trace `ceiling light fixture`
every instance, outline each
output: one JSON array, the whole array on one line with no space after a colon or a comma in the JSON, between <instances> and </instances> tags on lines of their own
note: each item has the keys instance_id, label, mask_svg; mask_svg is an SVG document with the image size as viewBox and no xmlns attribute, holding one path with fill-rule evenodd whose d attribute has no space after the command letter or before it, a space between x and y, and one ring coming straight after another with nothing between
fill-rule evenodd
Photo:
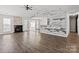
<instances>
[{"instance_id":1,"label":"ceiling light fixture","mask_svg":"<svg viewBox=\"0 0 79 59\"><path fill-rule=\"evenodd\" d=\"M28 10L32 10L32 7L28 5L24 5L27 11Z\"/></svg>"}]
</instances>

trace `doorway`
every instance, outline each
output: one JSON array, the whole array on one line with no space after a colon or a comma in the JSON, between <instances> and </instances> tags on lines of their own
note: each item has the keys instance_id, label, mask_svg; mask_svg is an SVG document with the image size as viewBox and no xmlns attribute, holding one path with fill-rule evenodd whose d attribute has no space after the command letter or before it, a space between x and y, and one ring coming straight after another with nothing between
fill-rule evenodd
<instances>
[{"instance_id":1,"label":"doorway","mask_svg":"<svg viewBox=\"0 0 79 59\"><path fill-rule=\"evenodd\" d=\"M39 20L35 19L36 20L30 20L29 23L29 30L31 31L35 31L38 30L36 31L40 30L40 24Z\"/></svg>"},{"instance_id":2,"label":"doorway","mask_svg":"<svg viewBox=\"0 0 79 59\"><path fill-rule=\"evenodd\" d=\"M78 28L77 23L78 25L77 21L78 19L78 15L71 15L70 17L69 15L70 27L70 33L78 33Z\"/></svg>"},{"instance_id":3,"label":"doorway","mask_svg":"<svg viewBox=\"0 0 79 59\"><path fill-rule=\"evenodd\" d=\"M30 23L29 31L30 30L31 31L35 31L35 20L30 20L29 24Z\"/></svg>"}]
</instances>

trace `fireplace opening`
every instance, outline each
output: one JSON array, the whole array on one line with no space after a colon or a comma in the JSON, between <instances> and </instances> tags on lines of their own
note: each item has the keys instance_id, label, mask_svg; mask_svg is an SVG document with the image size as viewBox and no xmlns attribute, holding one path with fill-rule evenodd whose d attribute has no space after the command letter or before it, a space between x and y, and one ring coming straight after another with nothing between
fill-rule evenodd
<instances>
[{"instance_id":1,"label":"fireplace opening","mask_svg":"<svg viewBox=\"0 0 79 59\"><path fill-rule=\"evenodd\" d=\"M15 34L17 32L23 32L23 26L21 25L14 25L14 30Z\"/></svg>"}]
</instances>

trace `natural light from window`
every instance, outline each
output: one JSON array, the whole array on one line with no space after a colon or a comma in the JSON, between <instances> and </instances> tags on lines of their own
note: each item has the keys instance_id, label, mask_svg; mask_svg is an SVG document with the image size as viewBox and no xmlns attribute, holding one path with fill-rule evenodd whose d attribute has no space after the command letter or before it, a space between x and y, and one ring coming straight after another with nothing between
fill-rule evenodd
<instances>
[{"instance_id":1,"label":"natural light from window","mask_svg":"<svg viewBox=\"0 0 79 59\"><path fill-rule=\"evenodd\" d=\"M11 19L9 18L4 18L3 21L3 30L4 32L8 32L11 31Z\"/></svg>"}]
</instances>

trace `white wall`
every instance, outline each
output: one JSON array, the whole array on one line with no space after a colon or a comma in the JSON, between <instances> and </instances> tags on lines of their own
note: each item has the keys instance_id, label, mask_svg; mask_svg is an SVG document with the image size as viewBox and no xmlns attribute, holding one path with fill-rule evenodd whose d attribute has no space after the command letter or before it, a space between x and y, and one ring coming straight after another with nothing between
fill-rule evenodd
<instances>
[{"instance_id":1,"label":"white wall","mask_svg":"<svg viewBox=\"0 0 79 59\"><path fill-rule=\"evenodd\" d=\"M3 19L2 21L3 17L4 16L0 15L0 34L4 33L3 32L3 21L2 23Z\"/></svg>"},{"instance_id":2,"label":"white wall","mask_svg":"<svg viewBox=\"0 0 79 59\"><path fill-rule=\"evenodd\" d=\"M28 31L29 29L29 21L30 19L26 17L22 17L22 21L23 27L23 31Z\"/></svg>"},{"instance_id":3,"label":"white wall","mask_svg":"<svg viewBox=\"0 0 79 59\"><path fill-rule=\"evenodd\" d=\"M22 25L22 17L16 16L14 16L14 25Z\"/></svg>"},{"instance_id":4,"label":"white wall","mask_svg":"<svg viewBox=\"0 0 79 59\"><path fill-rule=\"evenodd\" d=\"M78 23L78 36L79 34L79 12L78 14L78 18L77 23L78 21L77 25Z\"/></svg>"}]
</instances>

